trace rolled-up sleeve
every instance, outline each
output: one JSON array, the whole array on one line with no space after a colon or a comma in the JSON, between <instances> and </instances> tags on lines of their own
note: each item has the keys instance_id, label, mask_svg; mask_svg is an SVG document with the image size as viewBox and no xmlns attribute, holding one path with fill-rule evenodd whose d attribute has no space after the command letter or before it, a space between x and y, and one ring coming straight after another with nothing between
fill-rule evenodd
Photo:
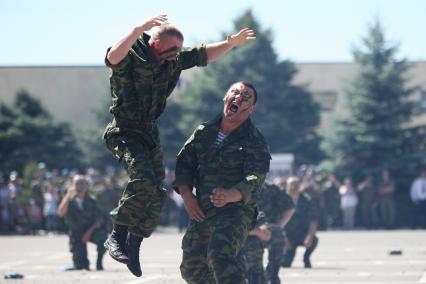
<instances>
[{"instance_id":1,"label":"rolled-up sleeve","mask_svg":"<svg viewBox=\"0 0 426 284\"><path fill-rule=\"evenodd\" d=\"M131 49L128 53L119 63L115 64L111 64L107 58L108 54L112 47L109 47L106 52L104 61L105 61L106 66L110 68L114 71L119 71L127 69L131 63L132 50Z\"/></svg>"},{"instance_id":2,"label":"rolled-up sleeve","mask_svg":"<svg viewBox=\"0 0 426 284\"><path fill-rule=\"evenodd\" d=\"M244 162L244 178L238 183L232 187L240 191L242 195L242 203L247 204L251 201L253 194L257 191L259 191L266 177L266 175L269 170L270 162L271 158L270 154L266 145L262 144L258 144L248 152Z\"/></svg>"},{"instance_id":3,"label":"rolled-up sleeve","mask_svg":"<svg viewBox=\"0 0 426 284\"><path fill-rule=\"evenodd\" d=\"M177 58L177 60L180 65L182 70L188 69L193 67L196 66L206 66L208 63L207 53L206 51L206 47L204 44L197 47L195 47L191 49L186 49L180 52Z\"/></svg>"}]
</instances>

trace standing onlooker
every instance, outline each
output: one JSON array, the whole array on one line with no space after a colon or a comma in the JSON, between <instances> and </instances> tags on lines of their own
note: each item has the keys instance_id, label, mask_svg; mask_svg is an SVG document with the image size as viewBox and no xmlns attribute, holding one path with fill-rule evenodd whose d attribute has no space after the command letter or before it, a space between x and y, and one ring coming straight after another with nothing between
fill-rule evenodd
<instances>
[{"instance_id":1,"label":"standing onlooker","mask_svg":"<svg viewBox=\"0 0 426 284\"><path fill-rule=\"evenodd\" d=\"M376 191L373 182L373 178L370 174L357 186L357 190L360 194L360 199L361 199L360 203L362 219L362 223L364 227L368 229L372 229L375 224L376 226L376 215L374 211L374 204L376 200Z\"/></svg>"},{"instance_id":2,"label":"standing onlooker","mask_svg":"<svg viewBox=\"0 0 426 284\"><path fill-rule=\"evenodd\" d=\"M10 208L11 200L11 195L8 187L2 175L0 175L0 233L7 233L12 229L11 206Z\"/></svg>"},{"instance_id":3,"label":"standing onlooker","mask_svg":"<svg viewBox=\"0 0 426 284\"><path fill-rule=\"evenodd\" d=\"M327 228L331 227L335 228L340 226L341 216L341 199L339 191L341 184L337 178L333 175L329 175L327 179L323 184L323 190L325 207L326 221Z\"/></svg>"},{"instance_id":4,"label":"standing onlooker","mask_svg":"<svg viewBox=\"0 0 426 284\"><path fill-rule=\"evenodd\" d=\"M44 194L44 203L43 214L45 218L45 228L47 232L55 232L57 229L57 208L59 199L58 196L58 191L57 186L52 183L48 183L50 184L47 184L46 192Z\"/></svg>"},{"instance_id":5,"label":"standing onlooker","mask_svg":"<svg viewBox=\"0 0 426 284\"><path fill-rule=\"evenodd\" d=\"M352 185L352 182L350 178L345 178L344 183L339 189L339 192L341 196L341 207L343 215L343 225L344 229L354 229L354 223L356 207L358 202L358 198L354 189Z\"/></svg>"},{"instance_id":6,"label":"standing onlooker","mask_svg":"<svg viewBox=\"0 0 426 284\"><path fill-rule=\"evenodd\" d=\"M395 213L394 193L395 189L394 182L390 178L389 170L382 170L382 178L379 183L378 190L378 203L382 225L388 229L393 228L395 221Z\"/></svg>"},{"instance_id":7,"label":"standing onlooker","mask_svg":"<svg viewBox=\"0 0 426 284\"><path fill-rule=\"evenodd\" d=\"M18 195L22 188L22 184L18 176L18 174L16 171L12 171L10 174L9 178L9 182L8 186L10 194L11 194L11 198L15 198Z\"/></svg>"},{"instance_id":8,"label":"standing onlooker","mask_svg":"<svg viewBox=\"0 0 426 284\"><path fill-rule=\"evenodd\" d=\"M420 227L421 228L426 228L426 169L422 169L420 176L413 181L410 191L410 197L414 204L414 224L413 224L416 228Z\"/></svg>"},{"instance_id":9,"label":"standing onlooker","mask_svg":"<svg viewBox=\"0 0 426 284\"><path fill-rule=\"evenodd\" d=\"M34 235L38 233L42 226L43 217L41 208L37 204L34 199L31 199L26 207L26 213L25 211L21 219L24 219L26 214L28 216L29 228L28 228L30 232ZM27 228L23 228L23 232L27 232Z\"/></svg>"}]
</instances>

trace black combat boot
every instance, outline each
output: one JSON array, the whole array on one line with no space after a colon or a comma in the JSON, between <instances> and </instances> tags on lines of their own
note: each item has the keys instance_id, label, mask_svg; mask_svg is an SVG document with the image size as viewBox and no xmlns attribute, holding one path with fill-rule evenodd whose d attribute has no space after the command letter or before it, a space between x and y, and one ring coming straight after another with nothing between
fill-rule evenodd
<instances>
[{"instance_id":1,"label":"black combat boot","mask_svg":"<svg viewBox=\"0 0 426 284\"><path fill-rule=\"evenodd\" d=\"M127 226L114 224L113 229L110 235L106 241L105 240L104 246L108 251L110 256L115 260L122 263L127 264L129 263L129 259L127 255L126 246L126 241L128 233Z\"/></svg>"},{"instance_id":2,"label":"black combat boot","mask_svg":"<svg viewBox=\"0 0 426 284\"><path fill-rule=\"evenodd\" d=\"M96 270L98 271L102 271L104 270L103 265L103 255L98 255L96 263Z\"/></svg>"},{"instance_id":3,"label":"black combat boot","mask_svg":"<svg viewBox=\"0 0 426 284\"><path fill-rule=\"evenodd\" d=\"M98 271L102 271L104 270L103 265L103 257L105 253L105 248L103 246L99 245L97 249L97 253L96 270Z\"/></svg>"},{"instance_id":4,"label":"black combat boot","mask_svg":"<svg viewBox=\"0 0 426 284\"><path fill-rule=\"evenodd\" d=\"M280 284L279 272L280 266L269 263L268 264L266 270L267 282L270 284Z\"/></svg>"},{"instance_id":5,"label":"black combat boot","mask_svg":"<svg viewBox=\"0 0 426 284\"><path fill-rule=\"evenodd\" d=\"M139 258L140 246L143 239L142 237L139 237L133 234L129 234L128 240L127 247L129 262L127 266L131 273L137 277L141 277L142 275Z\"/></svg>"}]
</instances>

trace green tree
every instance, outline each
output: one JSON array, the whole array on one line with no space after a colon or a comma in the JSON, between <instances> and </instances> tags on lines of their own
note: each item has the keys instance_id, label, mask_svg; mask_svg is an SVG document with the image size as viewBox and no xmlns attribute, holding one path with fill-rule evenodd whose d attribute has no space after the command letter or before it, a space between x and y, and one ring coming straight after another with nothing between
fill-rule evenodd
<instances>
[{"instance_id":1,"label":"green tree","mask_svg":"<svg viewBox=\"0 0 426 284\"><path fill-rule=\"evenodd\" d=\"M407 73L409 66L406 61L396 59L397 45L389 43L386 39L381 23L377 20L369 26L367 35L362 39L362 46L354 49L353 55L358 68L357 73L348 85L344 93L346 113L335 117L332 131L325 136L324 148L330 159L332 169L338 173L358 179L368 174L378 175L383 168L388 168L394 175L404 169L405 163L413 148L409 144L404 126L410 119L413 105L408 99L415 89L407 86Z\"/></svg>"},{"instance_id":2,"label":"green tree","mask_svg":"<svg viewBox=\"0 0 426 284\"><path fill-rule=\"evenodd\" d=\"M319 149L319 138L315 130L319 123L319 105L313 101L312 96L303 86L294 86L291 82L297 72L295 65L288 60L280 61L277 56L272 46L273 34L269 29L263 30L249 9L234 21L234 28L229 34L236 32L245 27L250 27L255 30L257 39L249 44L234 50L196 75L191 81L182 98L179 102L185 111L179 125L185 135L189 135L197 124L210 119L221 112L223 107L222 99L229 86L236 81L245 80L253 83L259 94L258 103L253 115L253 119L267 139L272 152L285 152L295 154L297 164L306 163L310 164L319 161L322 155ZM227 35L223 34L222 38Z\"/></svg>"},{"instance_id":3,"label":"green tree","mask_svg":"<svg viewBox=\"0 0 426 284\"><path fill-rule=\"evenodd\" d=\"M93 110L96 118L97 126L89 129L78 129L77 134L84 156L85 162L92 167L101 170L105 170L109 167L117 169L121 169L121 166L106 146L102 136L106 125L112 120L112 116L109 111L109 107L111 103L110 95L106 94L100 102L100 107Z\"/></svg>"},{"instance_id":4,"label":"green tree","mask_svg":"<svg viewBox=\"0 0 426 284\"><path fill-rule=\"evenodd\" d=\"M182 132L177 126L176 122L179 122L181 119L183 111L181 106L177 104L175 100L169 99L167 103L167 107L165 111L162 115L159 120L160 135L161 143L163 148L164 154L165 165L170 168L174 168L177 154L180 149L184 143L186 138Z\"/></svg>"},{"instance_id":5,"label":"green tree","mask_svg":"<svg viewBox=\"0 0 426 284\"><path fill-rule=\"evenodd\" d=\"M20 91L16 96L15 101L11 107L1 103L0 107L0 171L7 172L13 170L21 171L25 165L31 162L43 161L51 168L61 168L66 167L81 168L83 167L81 151L69 124L65 123L58 123L54 122L51 116L43 107L40 102L25 91Z\"/></svg>"}]
</instances>

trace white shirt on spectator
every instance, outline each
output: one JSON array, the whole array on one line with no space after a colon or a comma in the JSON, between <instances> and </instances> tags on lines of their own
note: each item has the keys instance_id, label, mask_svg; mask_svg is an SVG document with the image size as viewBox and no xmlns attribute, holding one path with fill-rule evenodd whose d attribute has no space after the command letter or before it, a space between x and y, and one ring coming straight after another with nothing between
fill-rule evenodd
<instances>
[{"instance_id":1,"label":"white shirt on spectator","mask_svg":"<svg viewBox=\"0 0 426 284\"><path fill-rule=\"evenodd\" d=\"M44 201L45 199L44 208L44 216L56 215L57 210L57 206L58 200L56 196L49 192L46 192L44 195Z\"/></svg>"},{"instance_id":2,"label":"white shirt on spectator","mask_svg":"<svg viewBox=\"0 0 426 284\"><path fill-rule=\"evenodd\" d=\"M412 185L410 190L410 194L411 200L415 203L426 200L426 178L420 177L416 179L415 179Z\"/></svg>"},{"instance_id":3,"label":"white shirt on spectator","mask_svg":"<svg viewBox=\"0 0 426 284\"><path fill-rule=\"evenodd\" d=\"M356 207L358 200L357 196L353 188L351 187L347 187L346 185L342 185L339 189L339 192L341 196L341 206L342 210L344 208Z\"/></svg>"}]
</instances>

